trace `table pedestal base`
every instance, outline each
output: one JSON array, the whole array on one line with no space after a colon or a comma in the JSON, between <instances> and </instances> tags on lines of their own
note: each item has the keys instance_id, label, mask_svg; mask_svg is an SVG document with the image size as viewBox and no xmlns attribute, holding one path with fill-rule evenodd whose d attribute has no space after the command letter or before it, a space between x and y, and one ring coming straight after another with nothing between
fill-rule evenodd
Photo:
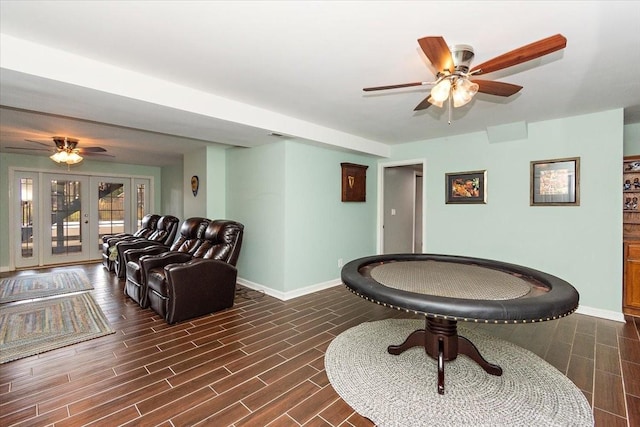
<instances>
[{"instance_id":1,"label":"table pedestal base","mask_svg":"<svg viewBox=\"0 0 640 427\"><path fill-rule=\"evenodd\" d=\"M438 361L438 394L444 394L444 361L450 361L456 359L459 353L467 356L483 368L487 373L498 376L502 375L502 367L490 363L484 359L475 345L468 339L457 334L457 321L451 320L437 319L426 317L426 324L425 329L420 329L412 332L402 344L388 346L388 352L396 356L413 347L419 346L424 347L426 353L430 356Z\"/></svg>"}]
</instances>

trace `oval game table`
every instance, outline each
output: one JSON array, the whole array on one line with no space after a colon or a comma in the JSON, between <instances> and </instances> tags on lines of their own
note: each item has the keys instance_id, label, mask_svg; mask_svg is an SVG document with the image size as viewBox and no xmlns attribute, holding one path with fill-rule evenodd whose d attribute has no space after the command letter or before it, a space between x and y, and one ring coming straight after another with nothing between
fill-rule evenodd
<instances>
[{"instance_id":1,"label":"oval game table","mask_svg":"<svg viewBox=\"0 0 640 427\"><path fill-rule=\"evenodd\" d=\"M427 354L438 361L438 393L444 394L444 362L454 360L458 354L464 354L480 365L487 373L500 376L503 368L486 361L472 342L457 333L457 321L492 323L531 323L557 319L573 313L578 307L579 295L574 287L560 278L528 267L492 260L460 256L429 254L390 254L362 258L351 261L344 266L341 273L343 283L355 294L377 304L425 316L426 321L425 328L413 331L401 345L389 345L388 352L397 356L411 347L422 346Z\"/></svg>"}]
</instances>

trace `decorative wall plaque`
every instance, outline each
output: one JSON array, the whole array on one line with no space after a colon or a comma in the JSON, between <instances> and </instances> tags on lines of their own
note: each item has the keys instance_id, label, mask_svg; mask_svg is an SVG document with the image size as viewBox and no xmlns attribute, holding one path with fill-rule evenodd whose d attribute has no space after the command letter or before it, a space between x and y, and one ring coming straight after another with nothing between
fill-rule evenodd
<instances>
[{"instance_id":1,"label":"decorative wall plaque","mask_svg":"<svg viewBox=\"0 0 640 427\"><path fill-rule=\"evenodd\" d=\"M366 171L369 166L349 163L341 163L342 169L342 202L366 202Z\"/></svg>"},{"instance_id":2,"label":"decorative wall plaque","mask_svg":"<svg viewBox=\"0 0 640 427\"><path fill-rule=\"evenodd\" d=\"M196 175L195 175L191 177L191 185L193 196L196 197L198 193L199 187L199 177Z\"/></svg>"}]
</instances>

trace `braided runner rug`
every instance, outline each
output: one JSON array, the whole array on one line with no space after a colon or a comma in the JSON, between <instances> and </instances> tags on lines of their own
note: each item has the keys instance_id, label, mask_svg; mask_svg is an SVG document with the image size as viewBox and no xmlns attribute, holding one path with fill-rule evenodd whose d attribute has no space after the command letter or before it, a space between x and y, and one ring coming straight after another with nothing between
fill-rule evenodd
<instances>
[{"instance_id":1,"label":"braided runner rug","mask_svg":"<svg viewBox=\"0 0 640 427\"><path fill-rule=\"evenodd\" d=\"M88 292L49 298L28 302L0 306L0 363L3 363L100 337L114 333L100 308Z\"/></svg>"},{"instance_id":2,"label":"braided runner rug","mask_svg":"<svg viewBox=\"0 0 640 427\"><path fill-rule=\"evenodd\" d=\"M401 344L410 333L425 326L423 320L405 319L388 319L374 322L366 322L342 333L330 343L325 356L325 369L331 384L338 394L358 413L380 426L594 426L594 421L591 408L582 392L562 373L533 353L506 341L458 325L459 334L468 338L476 345L485 359L502 367L503 376L495 376L488 374L474 362L462 354L453 361L445 362L445 395L437 394L437 361L426 355L423 348L415 347L397 356L387 353L387 345Z\"/></svg>"},{"instance_id":3,"label":"braided runner rug","mask_svg":"<svg viewBox=\"0 0 640 427\"><path fill-rule=\"evenodd\" d=\"M0 303L5 303L23 300L39 298L94 289L84 271L80 270L66 270L59 272L52 272L17 276L0 280Z\"/></svg>"}]
</instances>

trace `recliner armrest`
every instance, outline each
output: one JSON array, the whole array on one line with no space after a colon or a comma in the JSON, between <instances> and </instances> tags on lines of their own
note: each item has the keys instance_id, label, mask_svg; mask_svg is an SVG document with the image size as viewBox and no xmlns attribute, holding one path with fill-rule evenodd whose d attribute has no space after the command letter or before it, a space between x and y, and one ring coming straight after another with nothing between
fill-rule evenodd
<instances>
[{"instance_id":1,"label":"recliner armrest","mask_svg":"<svg viewBox=\"0 0 640 427\"><path fill-rule=\"evenodd\" d=\"M118 253L118 257L121 257L123 253L127 250L134 249L140 249L152 246L160 246L161 244L159 242L142 238L136 238L129 240L125 240L117 242L115 246L116 246Z\"/></svg>"},{"instance_id":2,"label":"recliner armrest","mask_svg":"<svg viewBox=\"0 0 640 427\"><path fill-rule=\"evenodd\" d=\"M232 307L234 302L237 273L236 267L224 261L198 258L185 263L177 264L170 264L164 267L169 295L166 319L169 324Z\"/></svg>"},{"instance_id":3,"label":"recliner armrest","mask_svg":"<svg viewBox=\"0 0 640 427\"><path fill-rule=\"evenodd\" d=\"M123 254L125 264L132 261L135 262L139 262L140 258L147 255L158 255L169 251L169 247L162 245L152 245L147 247L141 248L134 248L125 250Z\"/></svg>"},{"instance_id":4,"label":"recliner armrest","mask_svg":"<svg viewBox=\"0 0 640 427\"><path fill-rule=\"evenodd\" d=\"M173 263L185 263L191 260L192 258L191 254L183 252L171 251L165 252L158 255L145 255L140 257L139 262L144 275L147 276L148 271L155 268L162 268Z\"/></svg>"}]
</instances>

